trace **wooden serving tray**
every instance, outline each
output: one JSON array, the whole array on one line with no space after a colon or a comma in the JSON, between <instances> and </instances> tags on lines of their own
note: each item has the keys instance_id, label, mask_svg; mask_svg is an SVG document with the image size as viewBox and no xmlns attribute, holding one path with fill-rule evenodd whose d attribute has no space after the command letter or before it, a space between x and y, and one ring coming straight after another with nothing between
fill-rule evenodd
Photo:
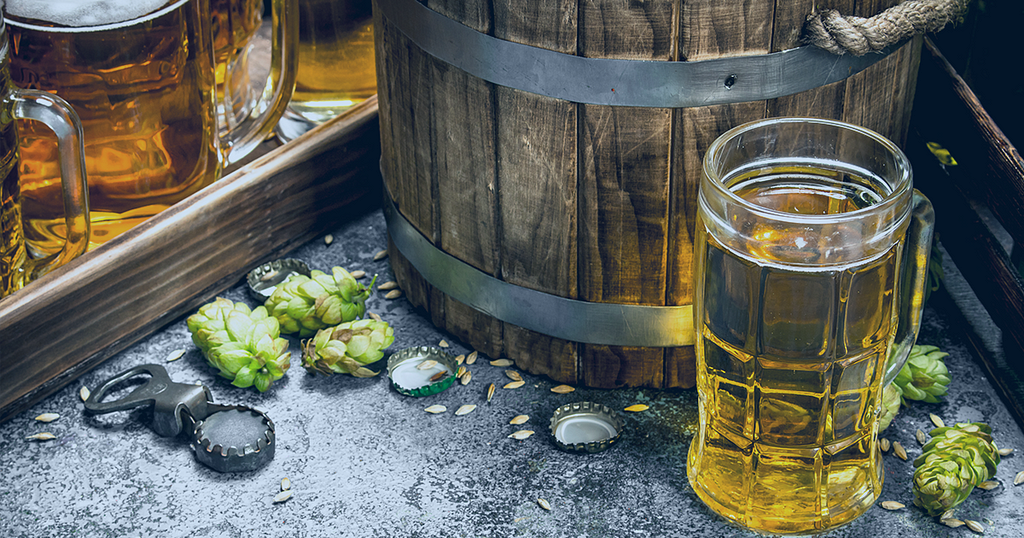
<instances>
[{"instance_id":1,"label":"wooden serving tray","mask_svg":"<svg viewBox=\"0 0 1024 538\"><path fill-rule=\"evenodd\" d=\"M380 146L376 96L345 114L260 157L153 218L0 301L0 423L62 387L91 368L231 286L254 265L275 258L341 222L352 204L379 204L381 184L379 170Z\"/></svg>"}]
</instances>

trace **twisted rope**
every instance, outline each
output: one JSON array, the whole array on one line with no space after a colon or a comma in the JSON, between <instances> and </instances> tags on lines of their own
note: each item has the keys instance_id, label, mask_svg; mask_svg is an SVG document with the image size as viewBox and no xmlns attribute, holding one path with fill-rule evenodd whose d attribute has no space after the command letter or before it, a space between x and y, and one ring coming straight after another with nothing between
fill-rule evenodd
<instances>
[{"instance_id":1,"label":"twisted rope","mask_svg":"<svg viewBox=\"0 0 1024 538\"><path fill-rule=\"evenodd\" d=\"M804 26L804 42L824 49L838 55L849 53L858 56L883 49L920 33L933 32L940 30L950 23L960 22L970 0L907 0L870 18L842 15L837 11L831 9L809 15Z\"/></svg>"}]
</instances>

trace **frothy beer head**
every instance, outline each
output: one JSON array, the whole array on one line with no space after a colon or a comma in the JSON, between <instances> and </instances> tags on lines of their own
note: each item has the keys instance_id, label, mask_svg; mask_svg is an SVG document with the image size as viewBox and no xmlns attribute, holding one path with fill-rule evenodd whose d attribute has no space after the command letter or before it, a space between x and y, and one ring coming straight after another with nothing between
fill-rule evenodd
<instances>
[{"instance_id":1,"label":"frothy beer head","mask_svg":"<svg viewBox=\"0 0 1024 538\"><path fill-rule=\"evenodd\" d=\"M176 3L176 0L4 0L4 10L7 14L22 18L44 21L57 25L71 27L85 27L112 24L137 19L157 10L166 5Z\"/></svg>"}]
</instances>

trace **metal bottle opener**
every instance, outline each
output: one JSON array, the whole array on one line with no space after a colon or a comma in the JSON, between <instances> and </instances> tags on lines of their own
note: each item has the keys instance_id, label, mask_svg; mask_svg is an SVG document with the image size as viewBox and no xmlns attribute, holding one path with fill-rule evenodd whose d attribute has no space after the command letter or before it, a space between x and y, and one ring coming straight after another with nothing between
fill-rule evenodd
<instances>
[{"instance_id":1,"label":"metal bottle opener","mask_svg":"<svg viewBox=\"0 0 1024 538\"><path fill-rule=\"evenodd\" d=\"M163 366L150 364L137 366L116 375L102 383L86 400L85 407L88 412L98 414L148 407L152 410L151 426L160 436L171 437L177 436L184 430L189 432L191 447L197 460L218 472L239 472L256 470L272 460L276 445L274 424L263 412L246 406L215 404L208 388L200 384L188 384L172 382ZM100 401L116 385L141 374L150 374L150 379L122 398L107 402Z\"/></svg>"}]
</instances>

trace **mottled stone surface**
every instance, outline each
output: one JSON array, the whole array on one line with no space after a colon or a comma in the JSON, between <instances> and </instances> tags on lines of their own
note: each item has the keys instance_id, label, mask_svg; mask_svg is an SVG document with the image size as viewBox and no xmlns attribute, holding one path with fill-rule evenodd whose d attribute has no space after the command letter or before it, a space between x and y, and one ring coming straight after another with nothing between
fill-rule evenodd
<instances>
[{"instance_id":1,"label":"mottled stone surface","mask_svg":"<svg viewBox=\"0 0 1024 538\"><path fill-rule=\"evenodd\" d=\"M498 391L491 403L484 401L488 383L506 384L503 369L481 360L471 367L473 381L420 400L397 394L385 378L315 377L301 369L297 341L292 339L292 369L266 393L233 387L215 374L192 344L182 317L0 427L0 536L226 536L493 537L756 536L727 524L698 501L685 477L685 458L696 423L695 391L579 389L568 395L551 394L552 381L525 374L526 387ZM184 438L160 438L143 423L144 413L136 411L86 417L77 391L82 384L92 388L119 371L144 363L163 364L174 381L207 384L217 402L246 404L266 411L276 423L279 443L274 461L257 472L221 475L196 462ZM928 307L920 341L946 349L954 383L944 404L918 404L902 412L883 435L904 445L912 458L921 453L914 430L930 430L929 412L950 421L989 421L999 445L1020 449L999 467L1000 488L973 493L956 515L985 523L987 536L1024 536L1024 486L1012 487L1013 474L1024 469L1024 435L943 314ZM627 431L621 443L600 455L577 455L558 451L547 437L548 420L557 405L580 400L598 401L619 409L635 403L648 404L651 410L625 416ZM834 538L867 536L904 537L967 536L970 530L947 528L912 506L911 463L886 455L886 479L881 500L897 500L909 507L893 513L877 507L849 526L826 535ZM372 210L333 231L334 242L312 241L292 254L323 270L335 265L381 274L378 283L393 278L386 260L374 263L371 256L386 245L381 212ZM389 301L376 292L367 305L395 326L395 349L447 340L456 354L472 351L434 327L403 299ZM282 477L290 477L295 496L283 504L271 504ZM241 282L223 296L256 306ZM51 431L58 439L45 442L25 441L26 434ZM32 420L43 412L59 412L62 418L47 425ZM520 428L538 432L522 442L506 437ZM453 410L469 402L479 405L473 413L456 418ZM422 410L433 403L448 406L448 413L433 416ZM167 364L164 359L175 349L188 350L182 359ZM523 427L507 424L518 413L531 416ZM550 513L537 506L538 497L551 503Z\"/></svg>"}]
</instances>

